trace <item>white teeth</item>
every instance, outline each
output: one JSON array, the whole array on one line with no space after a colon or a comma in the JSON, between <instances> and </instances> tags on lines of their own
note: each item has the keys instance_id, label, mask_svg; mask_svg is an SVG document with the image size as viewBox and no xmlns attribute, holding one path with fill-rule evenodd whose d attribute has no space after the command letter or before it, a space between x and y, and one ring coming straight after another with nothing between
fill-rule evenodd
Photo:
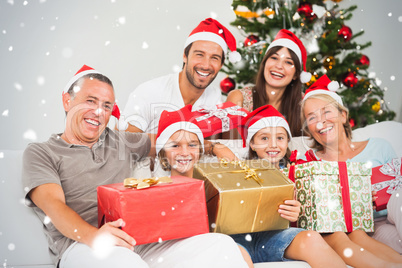
<instances>
[{"instance_id":1,"label":"white teeth","mask_svg":"<svg viewBox=\"0 0 402 268\"><path fill-rule=\"evenodd\" d=\"M268 155L273 156L275 156L279 154L279 152L268 152Z\"/></svg>"},{"instance_id":2,"label":"white teeth","mask_svg":"<svg viewBox=\"0 0 402 268\"><path fill-rule=\"evenodd\" d=\"M319 133L321 134L329 131L332 130L333 127L327 127L327 128L320 130Z\"/></svg>"},{"instance_id":3,"label":"white teeth","mask_svg":"<svg viewBox=\"0 0 402 268\"><path fill-rule=\"evenodd\" d=\"M281 74L276 72L271 72L271 74L277 76L281 78L285 76Z\"/></svg>"},{"instance_id":4,"label":"white teeth","mask_svg":"<svg viewBox=\"0 0 402 268\"><path fill-rule=\"evenodd\" d=\"M100 125L100 123L94 120L89 119L85 119L86 122L93 125L98 126Z\"/></svg>"},{"instance_id":5,"label":"white teeth","mask_svg":"<svg viewBox=\"0 0 402 268\"><path fill-rule=\"evenodd\" d=\"M179 164L186 165L192 161L193 160L176 160Z\"/></svg>"},{"instance_id":6,"label":"white teeth","mask_svg":"<svg viewBox=\"0 0 402 268\"><path fill-rule=\"evenodd\" d=\"M210 74L208 73L204 73L199 71L195 71L200 75L206 77Z\"/></svg>"}]
</instances>

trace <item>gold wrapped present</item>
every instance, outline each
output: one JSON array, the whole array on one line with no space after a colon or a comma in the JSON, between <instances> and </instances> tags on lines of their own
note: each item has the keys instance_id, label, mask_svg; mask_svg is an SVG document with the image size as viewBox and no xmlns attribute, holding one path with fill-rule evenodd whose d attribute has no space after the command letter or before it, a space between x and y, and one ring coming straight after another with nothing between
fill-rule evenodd
<instances>
[{"instance_id":1,"label":"gold wrapped present","mask_svg":"<svg viewBox=\"0 0 402 268\"><path fill-rule=\"evenodd\" d=\"M243 162L217 163L200 163L195 166L193 177L205 180L205 186L208 214L211 232L217 232L227 234L233 234L264 231L269 230L286 229L289 225L289 221L281 217L278 211L279 205L284 203L285 200L293 199L294 193L294 184L276 168L271 165L268 161L262 160L248 160Z\"/></svg>"}]
</instances>

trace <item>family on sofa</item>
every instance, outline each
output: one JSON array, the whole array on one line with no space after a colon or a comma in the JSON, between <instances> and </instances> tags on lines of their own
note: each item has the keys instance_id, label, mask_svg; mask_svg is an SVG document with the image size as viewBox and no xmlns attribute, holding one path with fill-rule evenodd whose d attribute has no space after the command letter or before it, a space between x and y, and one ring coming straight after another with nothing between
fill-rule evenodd
<instances>
[{"instance_id":1,"label":"family on sofa","mask_svg":"<svg viewBox=\"0 0 402 268\"><path fill-rule=\"evenodd\" d=\"M203 154L229 160L238 160L231 148L204 138L241 137L249 153L248 158L266 160L279 169L291 165L291 154L288 144L293 137L308 134L314 142L313 150L304 157L304 161L345 161L368 162L374 167L387 163L397 156L391 146L381 139L371 139L364 141L352 141L348 113L339 95L333 91L336 84L324 75L313 84L303 97L301 85L310 79L305 69L306 50L298 38L290 31L281 30L268 48L258 74L255 87L234 91L227 99L247 111L247 117L240 114L233 121L237 128L216 130L206 129L194 118L193 112L203 107L210 107L221 102L220 91L210 85L221 68L226 56L232 61L238 60L236 41L231 33L216 20L209 18L200 23L190 34L186 41L183 57L183 70L179 73L158 78L140 85L130 96L121 115L116 105L113 84L106 76L85 64L64 88L62 102L66 115L66 125L63 133L52 135L47 142L30 144L24 152L22 177L26 201L44 224L44 228L52 260L59 267L253 267L253 263L298 260L306 261L311 267L327 266L334 267L402 267L402 256L397 251L359 230L348 233L338 232L327 234L296 228L255 233L228 235L217 233L208 233L186 238L136 246L135 240L120 228L126 224L122 219L106 223L98 229L96 186L117 183L130 176L134 165L147 157L157 158L158 165L173 176L177 175L192 177L194 166ZM278 209L280 216L292 222L297 221L301 203L296 200L286 200ZM107 127L111 115L120 118L116 131ZM401 206L400 198L394 198L402 192L398 189L389 200L396 208ZM395 213L395 226L401 225L401 213L392 207L387 213ZM109 246L108 255L101 250Z\"/></svg>"}]
</instances>

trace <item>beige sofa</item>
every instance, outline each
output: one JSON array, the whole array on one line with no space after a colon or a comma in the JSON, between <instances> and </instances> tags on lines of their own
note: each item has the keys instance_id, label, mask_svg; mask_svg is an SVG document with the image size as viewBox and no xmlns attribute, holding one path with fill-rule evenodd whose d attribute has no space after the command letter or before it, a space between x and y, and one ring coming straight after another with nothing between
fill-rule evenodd
<instances>
[{"instance_id":1,"label":"beige sofa","mask_svg":"<svg viewBox=\"0 0 402 268\"><path fill-rule=\"evenodd\" d=\"M42 232L42 224L30 208L25 206L23 200L24 193L21 184L21 167L22 151L0 150L0 209L1 213L0 228L0 259L3 267L35 268L49 268L54 267L49 257L46 238ZM367 139L369 137L382 137L388 140L393 146L398 155L402 157L402 139L399 137L402 132L402 124L395 122L382 122L363 128L354 131L354 139L359 140ZM298 261L299 262L286 262L264 263L255 264L256 268L281 267L310 267L307 263ZM300 153L308 149L306 141L301 138L295 138L291 145L292 149L297 148ZM240 154L245 152L240 145L241 141L227 141L221 140L231 146L233 150Z\"/></svg>"}]
</instances>

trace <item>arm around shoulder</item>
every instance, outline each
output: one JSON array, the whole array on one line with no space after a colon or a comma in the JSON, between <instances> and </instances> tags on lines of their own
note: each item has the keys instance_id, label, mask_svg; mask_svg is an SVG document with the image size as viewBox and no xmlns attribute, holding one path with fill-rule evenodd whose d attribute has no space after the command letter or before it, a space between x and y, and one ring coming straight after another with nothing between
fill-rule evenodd
<instances>
[{"instance_id":1,"label":"arm around shoulder","mask_svg":"<svg viewBox=\"0 0 402 268\"><path fill-rule=\"evenodd\" d=\"M231 91L230 91L228 95L226 100L227 102L231 102L241 107L243 107L243 95L240 90L236 89Z\"/></svg>"}]
</instances>

